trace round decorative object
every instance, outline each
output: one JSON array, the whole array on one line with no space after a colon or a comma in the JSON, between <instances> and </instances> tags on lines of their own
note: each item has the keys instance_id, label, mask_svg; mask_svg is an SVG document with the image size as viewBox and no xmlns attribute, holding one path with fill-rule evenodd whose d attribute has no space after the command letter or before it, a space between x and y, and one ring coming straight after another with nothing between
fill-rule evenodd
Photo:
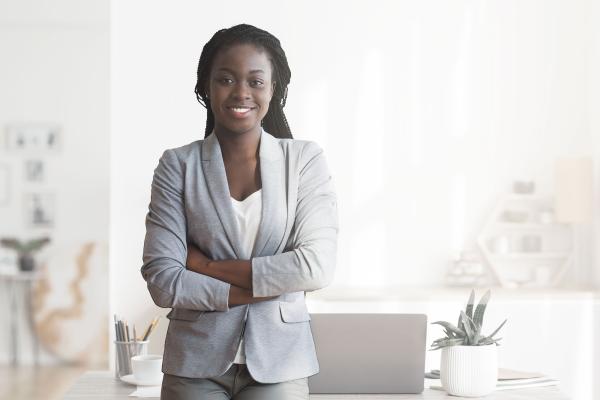
<instances>
[{"instance_id":1,"label":"round decorative object","mask_svg":"<svg viewBox=\"0 0 600 400\"><path fill-rule=\"evenodd\" d=\"M478 397L487 395L494 391L497 383L498 371L497 352L497 348L496 344L481 346L451 346L442 348L440 374L442 386L447 393L451 395L467 397Z\"/></svg>"}]
</instances>

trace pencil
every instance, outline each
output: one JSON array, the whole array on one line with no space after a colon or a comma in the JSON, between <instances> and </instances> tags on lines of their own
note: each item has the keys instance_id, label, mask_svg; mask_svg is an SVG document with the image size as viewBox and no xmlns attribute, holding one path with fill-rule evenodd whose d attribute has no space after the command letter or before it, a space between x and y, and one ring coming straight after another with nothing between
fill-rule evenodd
<instances>
[{"instance_id":1,"label":"pencil","mask_svg":"<svg viewBox=\"0 0 600 400\"><path fill-rule=\"evenodd\" d=\"M120 339L118 328L117 317L115 313L114 317L115 335L116 340L119 341Z\"/></svg>"},{"instance_id":2,"label":"pencil","mask_svg":"<svg viewBox=\"0 0 600 400\"><path fill-rule=\"evenodd\" d=\"M145 330L143 335L142 336L142 341L145 341L147 337L149 330L151 326L151 323Z\"/></svg>"},{"instance_id":3,"label":"pencil","mask_svg":"<svg viewBox=\"0 0 600 400\"><path fill-rule=\"evenodd\" d=\"M152 330L152 329L154 322L154 318L148 327L143 338L144 341L147 340Z\"/></svg>"},{"instance_id":4,"label":"pencil","mask_svg":"<svg viewBox=\"0 0 600 400\"><path fill-rule=\"evenodd\" d=\"M126 339L124 331L123 321L121 320L118 321L119 325L119 329L120 333L121 341L126 341Z\"/></svg>"},{"instance_id":5,"label":"pencil","mask_svg":"<svg viewBox=\"0 0 600 400\"><path fill-rule=\"evenodd\" d=\"M129 327L126 321L124 323L125 333L125 337L127 342L131 341L130 340L129 329Z\"/></svg>"},{"instance_id":6,"label":"pencil","mask_svg":"<svg viewBox=\"0 0 600 400\"><path fill-rule=\"evenodd\" d=\"M147 340L150 335L154 329L158 322L159 317L155 317L148 328L143 339L144 341Z\"/></svg>"}]
</instances>

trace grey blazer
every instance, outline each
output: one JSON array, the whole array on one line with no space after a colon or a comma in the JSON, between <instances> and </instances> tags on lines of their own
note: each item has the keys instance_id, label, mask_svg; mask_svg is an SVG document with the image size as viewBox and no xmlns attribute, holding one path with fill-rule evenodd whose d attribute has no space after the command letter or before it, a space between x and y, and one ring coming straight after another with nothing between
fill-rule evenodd
<instances>
[{"instance_id":1,"label":"grey blazer","mask_svg":"<svg viewBox=\"0 0 600 400\"><path fill-rule=\"evenodd\" d=\"M323 151L314 141L277 139L262 129L259 152L262 187L262 207L261 220L252 254L244 254L232 206L221 149L215 134L181 147L164 151L154 172L144 243L142 273L153 301L160 307L173 308L167 316L170 320L165 343L163 373L193 378L218 376L226 372L233 362L239 342L244 333L247 368L255 380L266 383L282 382L316 374L319 370L305 299L305 292L320 289L331 283L335 270L338 226L337 198ZM230 284L186 269L187 241L196 244L210 259L251 259L253 293L254 297L279 296L273 299L248 305L228 307Z\"/></svg>"}]
</instances>

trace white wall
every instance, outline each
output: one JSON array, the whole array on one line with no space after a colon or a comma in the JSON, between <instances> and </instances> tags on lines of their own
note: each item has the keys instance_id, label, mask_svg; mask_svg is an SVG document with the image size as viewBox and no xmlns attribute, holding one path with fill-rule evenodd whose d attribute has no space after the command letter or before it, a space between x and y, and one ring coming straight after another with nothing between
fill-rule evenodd
<instances>
[{"instance_id":1,"label":"white wall","mask_svg":"<svg viewBox=\"0 0 600 400\"><path fill-rule=\"evenodd\" d=\"M594 23L590 32L591 38L591 43L589 55L589 70L595 72L590 74L588 96L589 102L588 107L588 111L590 118L590 129L594 141L592 147L596 161L595 166L595 174L596 180L594 204L596 205L600 204L600 133L600 75L596 71L600 71L600 24ZM600 246L598 246L598 238L600 234L600 212L595 208L594 221L594 231L596 240L593 242L594 256L594 279L597 285L600 285ZM591 5L590 20L595 21L600 21L600 3L591 1Z\"/></svg>"},{"instance_id":2,"label":"white wall","mask_svg":"<svg viewBox=\"0 0 600 400\"><path fill-rule=\"evenodd\" d=\"M590 155L593 142L588 105L588 54L590 45L589 6L587 2L534 1L460 2L438 1L403 3L381 1L375 3L354 2L240 3L235 7L180 1L165 7L161 2L114 1L112 13L112 80L113 139L111 148L112 182L113 259L120 275L114 286L116 305L121 302L119 293L139 291L139 306L149 301L138 272L152 172L162 151L203 137L205 112L194 98L195 70L202 46L217 29L244 21L269 30L281 39L292 69L287 115L296 138L315 139L324 146L337 184L341 223L337 285L377 285L383 282L406 285L440 285L451 257L472 242L499 194L508 190L513 179L535 179L539 193L553 192L554 160L561 155Z\"/></svg>"},{"instance_id":3,"label":"white wall","mask_svg":"<svg viewBox=\"0 0 600 400\"><path fill-rule=\"evenodd\" d=\"M588 93L589 97L588 111L590 118L590 129L594 141L591 148L594 150L595 162L595 171L596 183L593 204L597 205L600 204L600 185L598 182L600 175L600 76L596 71L600 71L600 24L596 23L590 23L591 29L590 35L591 43L589 57L589 71L595 71L589 75L590 80ZM600 236L600 213L596 207L595 211L593 227L594 237L591 247L593 249L592 278L598 287L600 284L600 247L598 239ZM591 21L600 21L600 3L591 0L591 9L589 17ZM596 346L594 361L596 376L600 370L600 346ZM594 332L595 337L600 336L600 310L597 311L595 319ZM596 398L600 397L600 380L594 379Z\"/></svg>"},{"instance_id":4,"label":"white wall","mask_svg":"<svg viewBox=\"0 0 600 400\"><path fill-rule=\"evenodd\" d=\"M4 126L16 123L53 123L62 127L62 147L59 153L31 157L2 150L4 140L0 139L0 164L9 165L11 175L10 202L0 209L0 237L14 236L27 238L49 234L53 242L40 259L40 265L47 267L43 282L50 287L38 286L36 321L42 340L49 340L62 357L73 357L87 345L94 347L89 353L105 353L108 341L103 316L108 316L108 269L107 265L109 177L109 114L109 63L108 2L67 0L53 1L6 1L0 3L0 134L4 134ZM51 228L29 228L25 222L24 194L34 192L52 192L55 196L55 225ZM77 277L75 258L83 243L89 241L97 243L86 276L77 282L77 291L71 285ZM45 163L46 177L42 183L24 182L24 164L28 159L40 159ZM8 352L8 313L3 286L0 320L0 360L6 361ZM22 332L22 361L31 361L29 337ZM77 342L78 347L54 341L49 336L59 332L64 341ZM98 367L106 366L106 355L90 360ZM42 361L54 359L42 352ZM77 297L78 292L84 297L80 301Z\"/></svg>"}]
</instances>

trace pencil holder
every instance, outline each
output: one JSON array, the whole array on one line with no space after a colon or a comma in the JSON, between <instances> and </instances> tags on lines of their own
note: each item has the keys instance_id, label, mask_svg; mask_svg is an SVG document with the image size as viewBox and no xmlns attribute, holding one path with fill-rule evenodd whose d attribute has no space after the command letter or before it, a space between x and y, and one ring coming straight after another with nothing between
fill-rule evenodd
<instances>
[{"instance_id":1,"label":"pencil holder","mask_svg":"<svg viewBox=\"0 0 600 400\"><path fill-rule=\"evenodd\" d=\"M114 341L115 345L115 377L118 379L124 376L132 374L131 357L138 355L146 355L148 352L148 340L144 341Z\"/></svg>"}]
</instances>

